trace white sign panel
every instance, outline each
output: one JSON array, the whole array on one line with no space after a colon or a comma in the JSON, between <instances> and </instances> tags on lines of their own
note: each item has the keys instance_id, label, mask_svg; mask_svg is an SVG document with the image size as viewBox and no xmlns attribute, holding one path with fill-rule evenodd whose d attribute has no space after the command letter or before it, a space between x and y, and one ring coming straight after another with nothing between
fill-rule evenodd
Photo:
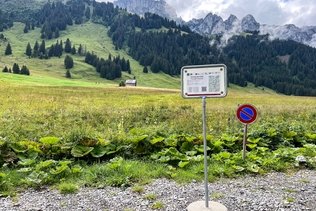
<instances>
[{"instance_id":1,"label":"white sign panel","mask_svg":"<svg viewBox=\"0 0 316 211\"><path fill-rule=\"evenodd\" d=\"M181 69L182 85L182 96L185 98L196 98L207 97L212 98L225 97L227 94L227 67L223 64L219 64L217 65L205 65L189 66L185 66Z\"/></svg>"}]
</instances>

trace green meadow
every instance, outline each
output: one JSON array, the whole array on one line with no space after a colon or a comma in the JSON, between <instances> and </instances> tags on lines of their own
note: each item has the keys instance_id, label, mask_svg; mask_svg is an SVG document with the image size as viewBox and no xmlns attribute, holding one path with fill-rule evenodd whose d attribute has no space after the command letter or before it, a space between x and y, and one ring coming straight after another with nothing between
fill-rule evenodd
<instances>
[{"instance_id":1,"label":"green meadow","mask_svg":"<svg viewBox=\"0 0 316 211\"><path fill-rule=\"evenodd\" d=\"M180 84L179 78L170 76L165 74L152 74L154 73L142 74L143 66L126 54L126 52L121 50L116 50L111 40L107 34L107 28L101 25L89 22L79 25L69 26L66 31L61 32L59 39L46 40L46 47L50 47L52 43L55 44L57 40L61 40L65 41L68 37L74 45L78 48L81 43L86 51L94 52L98 56L104 58L108 58L109 54L126 58L130 60L132 71L132 75L123 73L123 79L133 78L136 77L139 85L143 86L161 88L177 88ZM34 58L29 59L25 54L27 44L29 41L32 47L33 47L36 40L41 44L40 31L39 27L26 34L23 33L24 24L20 23L14 23L14 27L4 32L4 36L7 37L12 47L13 54L9 56L4 56L6 42L0 42L0 66L1 70L6 65L11 68L14 62L18 63L20 66L25 65L30 69L32 75L50 77L64 80L65 76L64 60L65 54L60 58L53 58L45 60ZM84 57L80 56L73 56L74 62L74 67L71 71L73 79L85 82L94 82L110 84L118 84L120 80L112 81L105 80L100 78L94 68L84 62Z\"/></svg>"}]
</instances>

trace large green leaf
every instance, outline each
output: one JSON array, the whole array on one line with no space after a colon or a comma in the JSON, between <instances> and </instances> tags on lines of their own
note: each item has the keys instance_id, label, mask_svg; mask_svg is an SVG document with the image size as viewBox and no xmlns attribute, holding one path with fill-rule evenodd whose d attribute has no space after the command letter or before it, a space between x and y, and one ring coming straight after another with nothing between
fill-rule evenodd
<instances>
[{"instance_id":1,"label":"large green leaf","mask_svg":"<svg viewBox=\"0 0 316 211\"><path fill-rule=\"evenodd\" d=\"M96 145L92 151L91 150L91 155L96 158L98 158L102 157L108 152L107 147L102 146L98 145L97 146Z\"/></svg>"},{"instance_id":2,"label":"large green leaf","mask_svg":"<svg viewBox=\"0 0 316 211\"><path fill-rule=\"evenodd\" d=\"M77 157L82 157L89 154L94 148L94 147L83 146L81 145L77 145L73 147L71 151L72 156Z\"/></svg>"},{"instance_id":3,"label":"large green leaf","mask_svg":"<svg viewBox=\"0 0 316 211\"><path fill-rule=\"evenodd\" d=\"M54 145L59 143L60 142L60 138L54 137L44 137L40 139L39 142L40 142L47 145Z\"/></svg>"},{"instance_id":4,"label":"large green leaf","mask_svg":"<svg viewBox=\"0 0 316 211\"><path fill-rule=\"evenodd\" d=\"M163 142L165 138L161 137L157 137L151 140L150 141L150 142L152 145Z\"/></svg>"},{"instance_id":5,"label":"large green leaf","mask_svg":"<svg viewBox=\"0 0 316 211\"><path fill-rule=\"evenodd\" d=\"M28 147L19 143L13 143L11 144L10 145L10 146L15 152L20 153L25 153L28 149Z\"/></svg>"},{"instance_id":6,"label":"large green leaf","mask_svg":"<svg viewBox=\"0 0 316 211\"><path fill-rule=\"evenodd\" d=\"M186 166L191 162L187 161L180 161L178 164L178 165L180 168L184 168Z\"/></svg>"}]
</instances>

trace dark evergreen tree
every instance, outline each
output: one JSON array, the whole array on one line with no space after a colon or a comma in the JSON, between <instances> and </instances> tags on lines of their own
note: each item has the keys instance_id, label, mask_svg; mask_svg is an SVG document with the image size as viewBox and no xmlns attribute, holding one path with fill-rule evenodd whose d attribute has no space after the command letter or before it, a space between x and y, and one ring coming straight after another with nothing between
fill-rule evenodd
<instances>
[{"instance_id":1,"label":"dark evergreen tree","mask_svg":"<svg viewBox=\"0 0 316 211\"><path fill-rule=\"evenodd\" d=\"M72 55L76 54L76 50L75 45L74 45L71 50L71 54L74 54Z\"/></svg>"},{"instance_id":2,"label":"dark evergreen tree","mask_svg":"<svg viewBox=\"0 0 316 211\"><path fill-rule=\"evenodd\" d=\"M30 58L32 55L32 49L30 43L27 44L27 45L25 54Z\"/></svg>"},{"instance_id":3,"label":"dark evergreen tree","mask_svg":"<svg viewBox=\"0 0 316 211\"><path fill-rule=\"evenodd\" d=\"M67 78L71 78L72 77L71 74L70 70L68 68L66 71L65 77Z\"/></svg>"},{"instance_id":4,"label":"dark evergreen tree","mask_svg":"<svg viewBox=\"0 0 316 211\"><path fill-rule=\"evenodd\" d=\"M39 45L37 41L36 41L33 48L33 57L38 57L39 53Z\"/></svg>"},{"instance_id":5,"label":"dark evergreen tree","mask_svg":"<svg viewBox=\"0 0 316 211\"><path fill-rule=\"evenodd\" d=\"M10 43L8 43L5 50L5 55L11 55L12 53L12 49Z\"/></svg>"},{"instance_id":6,"label":"dark evergreen tree","mask_svg":"<svg viewBox=\"0 0 316 211\"><path fill-rule=\"evenodd\" d=\"M14 63L12 70L13 73L16 74L20 74L20 68L18 64L16 63Z\"/></svg>"},{"instance_id":7,"label":"dark evergreen tree","mask_svg":"<svg viewBox=\"0 0 316 211\"><path fill-rule=\"evenodd\" d=\"M24 33L28 33L29 29L29 27L26 23L23 31Z\"/></svg>"},{"instance_id":8,"label":"dark evergreen tree","mask_svg":"<svg viewBox=\"0 0 316 211\"><path fill-rule=\"evenodd\" d=\"M46 53L46 47L45 40L42 40L42 42L39 48L39 53L45 55Z\"/></svg>"},{"instance_id":9,"label":"dark evergreen tree","mask_svg":"<svg viewBox=\"0 0 316 211\"><path fill-rule=\"evenodd\" d=\"M12 69L10 67L8 71L10 73L12 73Z\"/></svg>"},{"instance_id":10,"label":"dark evergreen tree","mask_svg":"<svg viewBox=\"0 0 316 211\"><path fill-rule=\"evenodd\" d=\"M3 70L2 71L2 72L7 73L10 71L8 69L6 65Z\"/></svg>"},{"instance_id":11,"label":"dark evergreen tree","mask_svg":"<svg viewBox=\"0 0 316 211\"><path fill-rule=\"evenodd\" d=\"M71 56L67 55L66 56L64 60L64 65L66 69L71 69L74 65L73 58Z\"/></svg>"},{"instance_id":12,"label":"dark evergreen tree","mask_svg":"<svg viewBox=\"0 0 316 211\"><path fill-rule=\"evenodd\" d=\"M91 12L89 7L87 7L85 12L85 16L89 21L91 14Z\"/></svg>"},{"instance_id":13,"label":"dark evergreen tree","mask_svg":"<svg viewBox=\"0 0 316 211\"><path fill-rule=\"evenodd\" d=\"M127 60L126 67L127 72L130 74L131 74L131 69L129 60Z\"/></svg>"},{"instance_id":14,"label":"dark evergreen tree","mask_svg":"<svg viewBox=\"0 0 316 211\"><path fill-rule=\"evenodd\" d=\"M52 44L48 50L48 57L52 57L55 56L55 45Z\"/></svg>"},{"instance_id":15,"label":"dark evergreen tree","mask_svg":"<svg viewBox=\"0 0 316 211\"><path fill-rule=\"evenodd\" d=\"M71 42L68 37L65 43L65 48L64 49L66 53L71 53L72 48L71 46Z\"/></svg>"},{"instance_id":16,"label":"dark evergreen tree","mask_svg":"<svg viewBox=\"0 0 316 211\"><path fill-rule=\"evenodd\" d=\"M28 68L24 65L23 65L21 69L20 74L26 75L30 75L30 72Z\"/></svg>"},{"instance_id":17,"label":"dark evergreen tree","mask_svg":"<svg viewBox=\"0 0 316 211\"><path fill-rule=\"evenodd\" d=\"M143 69L143 73L148 73L148 69L146 65Z\"/></svg>"}]
</instances>

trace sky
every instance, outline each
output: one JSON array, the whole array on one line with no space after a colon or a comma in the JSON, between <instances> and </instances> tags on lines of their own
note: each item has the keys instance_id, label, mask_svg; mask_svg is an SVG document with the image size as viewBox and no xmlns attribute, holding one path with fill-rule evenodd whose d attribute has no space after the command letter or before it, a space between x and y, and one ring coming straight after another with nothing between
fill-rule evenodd
<instances>
[{"instance_id":1,"label":"sky","mask_svg":"<svg viewBox=\"0 0 316 211\"><path fill-rule=\"evenodd\" d=\"M172 6L176 11L178 15L182 17L186 22L194 18L202 18L211 12L214 14L220 15L223 19L227 19L230 14L234 14L240 19L248 14L252 14L259 23L263 24L276 25L293 24L300 26L316 25L316 0L166 0L168 4Z\"/></svg>"}]
</instances>

